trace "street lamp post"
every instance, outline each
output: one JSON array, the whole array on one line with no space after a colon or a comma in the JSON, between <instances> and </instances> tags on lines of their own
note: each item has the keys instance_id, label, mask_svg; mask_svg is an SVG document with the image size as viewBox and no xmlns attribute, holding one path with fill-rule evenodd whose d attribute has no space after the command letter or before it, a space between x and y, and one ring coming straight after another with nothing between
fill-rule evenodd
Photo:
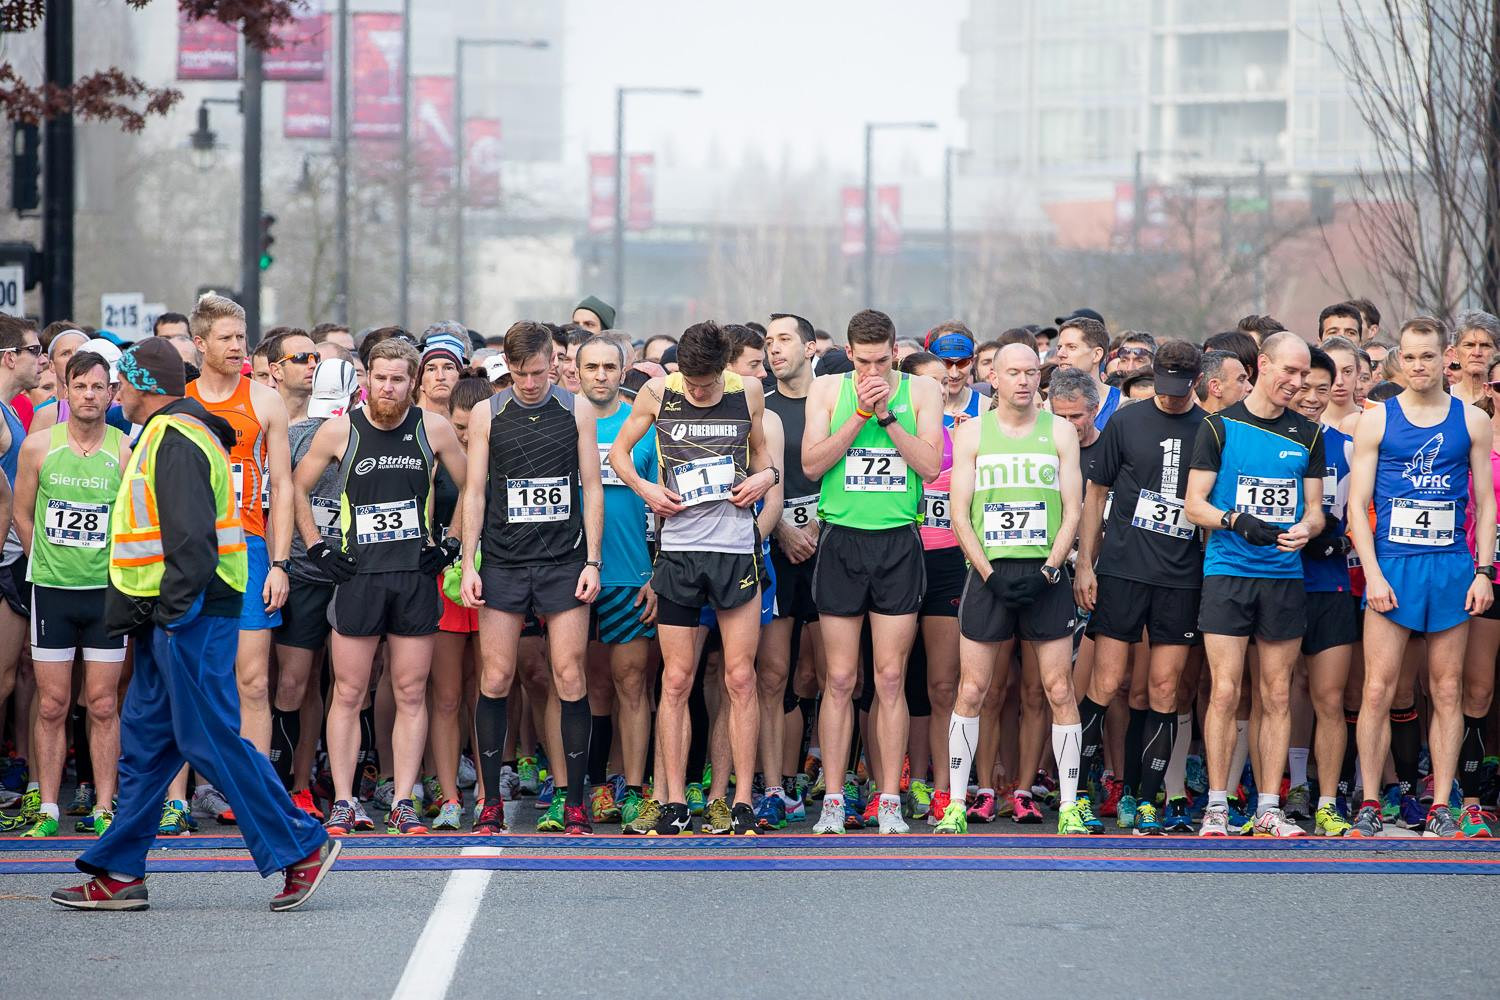
<instances>
[{"instance_id":1,"label":"street lamp post","mask_svg":"<svg viewBox=\"0 0 1500 1000\"><path fill-rule=\"evenodd\" d=\"M614 276L613 305L618 314L623 311L625 292L625 234L624 211L624 121L625 99L628 94L651 94L693 97L702 95L700 88L676 87L617 87L615 145L615 176L613 250Z\"/></svg>"},{"instance_id":2,"label":"street lamp post","mask_svg":"<svg viewBox=\"0 0 1500 1000\"><path fill-rule=\"evenodd\" d=\"M547 49L550 43L544 39L489 38L473 39L459 37L455 41L454 108L455 112L454 129L455 171L453 186L454 202L454 220L455 311L453 319L464 323L465 305L464 170L465 166L463 93L464 87L464 51L466 47L512 47L536 49Z\"/></svg>"},{"instance_id":3,"label":"street lamp post","mask_svg":"<svg viewBox=\"0 0 1500 1000\"><path fill-rule=\"evenodd\" d=\"M864 186L863 191L864 219L863 275L864 307L871 308L874 304L873 271L875 227L873 213L873 196L872 177L874 132L878 129L918 129L929 130L938 128L937 123L930 121L912 122L882 122L866 123L864 151Z\"/></svg>"},{"instance_id":4,"label":"street lamp post","mask_svg":"<svg viewBox=\"0 0 1500 1000\"><path fill-rule=\"evenodd\" d=\"M334 303L336 321L346 325L350 323L349 307L350 285L349 166L349 67L350 27L349 0L340 0L338 8L336 119L336 248L337 260Z\"/></svg>"}]
</instances>

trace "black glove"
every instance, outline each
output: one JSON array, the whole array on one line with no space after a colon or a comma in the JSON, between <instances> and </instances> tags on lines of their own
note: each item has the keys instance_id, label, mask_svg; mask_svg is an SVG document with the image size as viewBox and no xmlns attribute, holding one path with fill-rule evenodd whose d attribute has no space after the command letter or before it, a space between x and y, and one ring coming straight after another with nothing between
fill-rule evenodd
<instances>
[{"instance_id":1,"label":"black glove","mask_svg":"<svg viewBox=\"0 0 1500 1000\"><path fill-rule=\"evenodd\" d=\"M449 538L437 545L424 546L419 557L419 570L422 574L430 576L435 575L458 558L461 553L461 544L457 539Z\"/></svg>"},{"instance_id":2,"label":"black glove","mask_svg":"<svg viewBox=\"0 0 1500 1000\"><path fill-rule=\"evenodd\" d=\"M1051 585L1043 574L1039 571L1011 579L1007 584L1005 590L1005 605L1013 610L1031 606L1043 592Z\"/></svg>"},{"instance_id":3,"label":"black glove","mask_svg":"<svg viewBox=\"0 0 1500 1000\"><path fill-rule=\"evenodd\" d=\"M357 573L358 562L354 556L331 548L324 542L320 542L308 548L307 554L312 565L320 569L327 578L338 584L349 582Z\"/></svg>"},{"instance_id":4,"label":"black glove","mask_svg":"<svg viewBox=\"0 0 1500 1000\"><path fill-rule=\"evenodd\" d=\"M1242 537L1249 544L1257 546L1276 546L1281 530L1250 514L1241 512L1234 519L1231 530Z\"/></svg>"},{"instance_id":5,"label":"black glove","mask_svg":"<svg viewBox=\"0 0 1500 1000\"><path fill-rule=\"evenodd\" d=\"M992 593L996 599L1003 604L1007 602L1007 589L1009 581L1002 578L1000 574L992 571L990 575L984 582L984 587Z\"/></svg>"},{"instance_id":6,"label":"black glove","mask_svg":"<svg viewBox=\"0 0 1500 1000\"><path fill-rule=\"evenodd\" d=\"M1314 558L1323 559L1346 556L1353 546L1347 536L1338 531L1336 524L1328 524L1322 533L1310 539L1305 547L1305 552Z\"/></svg>"}]
</instances>

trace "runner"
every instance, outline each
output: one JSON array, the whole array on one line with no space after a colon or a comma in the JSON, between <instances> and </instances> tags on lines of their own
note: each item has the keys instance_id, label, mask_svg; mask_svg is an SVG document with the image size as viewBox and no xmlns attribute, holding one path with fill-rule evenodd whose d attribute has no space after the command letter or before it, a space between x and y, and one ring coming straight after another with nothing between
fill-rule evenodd
<instances>
[{"instance_id":1,"label":"runner","mask_svg":"<svg viewBox=\"0 0 1500 1000\"><path fill-rule=\"evenodd\" d=\"M40 816L23 836L48 837L58 834L58 801L67 747L66 723L73 704L72 669L75 655L82 652L84 673L81 685L89 719L88 753L92 756L96 803L92 813L92 832L102 835L112 822L120 735L117 696L125 653L124 637L108 635L104 625L104 604L109 565L109 512L131 452L122 433L103 422L111 397L108 366L98 354L76 353L64 371L63 391L69 406L69 419L27 436L19 457L14 508L16 529L29 558L27 578L32 584L32 658L37 686L33 749L41 795Z\"/></svg>"},{"instance_id":2,"label":"runner","mask_svg":"<svg viewBox=\"0 0 1500 1000\"><path fill-rule=\"evenodd\" d=\"M497 833L503 828L503 805L498 792L508 719L508 699L516 670L516 649L528 613L547 618L547 650L555 692L561 703L561 733L566 760L552 760L558 772L553 799L563 796L562 827L568 834L587 834L593 831L584 799L590 720L584 667L590 604L598 597L605 514L593 407L575 405L575 396L549 383L554 348L551 330L544 324L524 321L511 325L505 336L505 356L514 384L472 411L468 431L468 484L462 499L463 529L462 595L466 606L479 608L482 659L475 721L478 762L487 797L474 832ZM476 569L475 554L482 554L482 565Z\"/></svg>"},{"instance_id":3,"label":"runner","mask_svg":"<svg viewBox=\"0 0 1500 1000\"><path fill-rule=\"evenodd\" d=\"M1489 461L1493 435L1485 413L1444 392L1444 328L1439 320L1419 316L1402 325L1399 341L1400 363L1408 388L1362 415L1355 426L1349 508L1361 512L1374 500L1377 520L1372 533L1368 519L1353 517L1348 525L1365 574L1365 678L1358 729L1359 760L1365 795L1350 835L1369 838L1381 830L1380 804L1372 798L1379 788L1391 738L1387 721L1408 638L1412 632L1426 633L1429 707L1429 745L1434 786L1439 792L1426 817L1424 837L1463 838L1463 832L1447 805L1464 728L1460 695L1469 617L1483 614L1493 602L1496 509ZM1472 480L1475 551L1471 555L1459 530L1470 510L1468 470Z\"/></svg>"},{"instance_id":4,"label":"runner","mask_svg":"<svg viewBox=\"0 0 1500 1000\"><path fill-rule=\"evenodd\" d=\"M1052 743L1059 775L1058 833L1080 834L1089 832L1077 798L1081 728L1071 677L1071 659L1076 610L1064 567L1076 536L1082 497L1077 433L1068 421L1035 407L1041 364L1032 349L1013 343L997 352L992 380L996 410L959 427L954 435L952 505L967 515L953 519L954 532L971 565L959 610L961 671L949 729L950 789L965 788L979 730L979 714L997 666L1008 670L1017 638L1032 644L1053 716ZM939 833L965 833L968 821L962 800L951 801L936 829ZM982 761L981 780L991 763Z\"/></svg>"},{"instance_id":5,"label":"runner","mask_svg":"<svg viewBox=\"0 0 1500 1000\"><path fill-rule=\"evenodd\" d=\"M1089 686L1079 705L1083 735L1081 771L1089 775L1101 748L1104 717L1131 661L1131 645L1149 637L1149 709L1140 749L1141 785L1126 791L1137 799L1133 829L1138 836L1164 832L1155 805L1176 738L1178 687L1192 647L1202 642L1197 626L1202 576L1202 552L1197 532L1184 514L1185 470L1205 415L1192 395L1202 374L1199 348L1182 341L1167 341L1156 353L1152 368L1156 392L1149 405L1124 407L1105 428L1089 475L1074 586L1078 606L1091 614L1087 630L1094 643L1094 667ZM1104 512L1112 490L1108 527Z\"/></svg>"},{"instance_id":6,"label":"runner","mask_svg":"<svg viewBox=\"0 0 1500 1000\"><path fill-rule=\"evenodd\" d=\"M39 361L42 351L36 327L27 319L0 314L0 413L4 424L0 428L0 469L4 474L0 489L0 508L11 509L12 489L26 430L10 401L39 384ZM27 562L14 526L6 519L7 530L0 556L0 714L10 707L10 695L15 691L19 664L30 618L30 587L26 580ZM20 772L16 787L25 782L20 814L30 823L35 822L40 801L39 781L27 780L23 735L19 733L13 767Z\"/></svg>"},{"instance_id":7,"label":"runner","mask_svg":"<svg viewBox=\"0 0 1500 1000\"><path fill-rule=\"evenodd\" d=\"M1101 321L1085 317L1073 316L1060 321L1053 359L1059 366L1073 367L1088 374L1098 385L1101 402L1095 421L1101 431L1122 401L1122 395L1118 387L1104 384L1101 375L1109 347L1109 337L1106 327Z\"/></svg>"},{"instance_id":8,"label":"runner","mask_svg":"<svg viewBox=\"0 0 1500 1000\"><path fill-rule=\"evenodd\" d=\"M1261 774L1279 776L1285 771L1290 728L1288 702L1291 673L1307 623L1299 552L1324 526L1321 499L1324 458L1320 427L1288 408L1307 377L1311 354L1297 334L1282 332L1267 336L1258 354L1258 377L1247 399L1209 417L1196 437L1187 488L1186 514L1192 523L1210 532L1204 559L1204 578L1199 617L1211 675L1211 696L1204 724L1209 777L1209 797L1200 832L1202 836L1228 836L1228 787L1235 736L1235 721L1250 636L1254 635L1259 656L1261 715L1257 746ZM1253 832L1260 836L1291 837L1305 833L1280 808L1278 779L1272 792L1260 789Z\"/></svg>"},{"instance_id":9,"label":"runner","mask_svg":"<svg viewBox=\"0 0 1500 1000\"><path fill-rule=\"evenodd\" d=\"M458 484L464 483L466 464L454 430L445 418L412 405L420 362L417 350L404 340L391 337L369 352L370 400L367 407L328 419L315 433L295 472L297 523L310 563L336 584L330 607L332 685L325 738L335 797L326 825L331 834L352 832L356 822L354 779L360 740L360 712L369 691L373 659L382 638L386 641L386 669L391 672L396 711L392 743L396 795L387 820L388 833L427 833L408 794L418 780L427 733L426 689L434 640L441 612L434 575L457 555L456 546L434 544L427 519L434 467L439 460ZM332 463L340 464L339 535L336 548L324 538L310 495Z\"/></svg>"},{"instance_id":10,"label":"runner","mask_svg":"<svg viewBox=\"0 0 1500 1000\"><path fill-rule=\"evenodd\" d=\"M690 830L690 816L686 798L686 761L690 726L686 703L698 668L695 633L705 606L716 612L724 653L724 682L729 698L729 735L737 782L731 818L731 833L755 833L751 791L758 722L754 672L760 625L760 566L753 507L781 479L761 432L763 401L759 384L727 370L734 347L729 335L711 321L687 328L678 344L677 372L650 381L637 396L631 414L617 434L609 458L616 475L663 518L651 588L656 592L663 671L657 718L658 750L654 779L660 815L653 829L645 830L644 813L625 832L671 835ZM655 423L661 484L643 479L634 468L631 451Z\"/></svg>"},{"instance_id":11,"label":"runner","mask_svg":"<svg viewBox=\"0 0 1500 1000\"><path fill-rule=\"evenodd\" d=\"M1319 347L1326 340L1332 337L1344 338L1354 344L1360 343L1363 329L1363 319L1358 308L1348 302L1339 302L1327 306L1320 312L1318 322L1318 335Z\"/></svg>"},{"instance_id":12,"label":"runner","mask_svg":"<svg viewBox=\"0 0 1500 1000\"><path fill-rule=\"evenodd\" d=\"M1471 311L1460 314L1456 319L1448 357L1460 366L1458 377L1451 387L1452 395L1474 406L1488 398L1486 382L1488 375L1489 362L1493 359L1500 344L1500 320L1487 312Z\"/></svg>"},{"instance_id":13,"label":"runner","mask_svg":"<svg viewBox=\"0 0 1500 1000\"><path fill-rule=\"evenodd\" d=\"M1246 369L1235 354L1226 350L1205 350L1202 355L1201 372L1196 391L1197 398L1205 414L1212 414L1228 408L1241 400L1250 392L1251 384Z\"/></svg>"},{"instance_id":14,"label":"runner","mask_svg":"<svg viewBox=\"0 0 1500 1000\"><path fill-rule=\"evenodd\" d=\"M1466 838L1488 838L1494 836L1495 814L1481 805L1487 750L1485 735L1495 690L1497 653L1500 649L1500 601L1470 621L1463 680L1463 700L1464 730L1461 742L1458 773L1463 801L1460 824ZM1500 410L1500 356L1489 362L1484 388L1487 394L1493 432L1500 419ZM1500 453L1493 442L1491 448L1492 483L1500 497ZM1472 553L1477 535L1472 503L1467 532ZM1485 805L1493 805L1486 795Z\"/></svg>"},{"instance_id":15,"label":"runner","mask_svg":"<svg viewBox=\"0 0 1500 1000\"><path fill-rule=\"evenodd\" d=\"M809 479L821 479L818 515L826 523L818 544L813 588L826 656L826 680L819 720L820 743L828 788L814 834L842 833L846 825L844 793L832 791L848 765L852 730L852 695L858 676L861 633L867 618L873 640L875 699L868 728L882 748L878 816L880 833L907 833L899 793L902 750L906 745L908 720L903 681L926 585L919 532L923 483L935 481L942 467L941 389L929 380L894 372L896 329L887 315L867 308L850 319L847 334L852 372L817 377L809 393L802 450L802 466Z\"/></svg>"}]
</instances>

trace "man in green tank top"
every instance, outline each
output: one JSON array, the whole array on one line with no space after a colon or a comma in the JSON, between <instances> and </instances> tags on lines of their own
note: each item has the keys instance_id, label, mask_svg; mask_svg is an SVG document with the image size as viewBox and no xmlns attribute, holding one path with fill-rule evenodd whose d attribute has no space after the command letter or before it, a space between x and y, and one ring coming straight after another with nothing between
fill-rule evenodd
<instances>
[{"instance_id":1,"label":"man in green tank top","mask_svg":"<svg viewBox=\"0 0 1500 1000\"><path fill-rule=\"evenodd\" d=\"M848 345L854 372L817 377L808 396L801 458L805 475L821 482L818 515L825 523L817 548L812 594L818 609L826 661L826 684L818 727L828 790L814 833L839 833L862 822L845 803L840 784L848 763L852 728L852 694L858 677L861 636L867 614L874 647L875 701L870 713L871 748L881 794L878 815L881 833L907 832L901 813L899 779L909 731L903 679L927 580L918 530L923 484L939 476L942 454L942 396L934 379L894 372L896 328L885 313L864 309L849 320Z\"/></svg>"},{"instance_id":2,"label":"man in green tank top","mask_svg":"<svg viewBox=\"0 0 1500 1000\"><path fill-rule=\"evenodd\" d=\"M124 637L109 635L105 625L105 595L109 566L109 515L131 449L120 431L104 422L112 398L108 367L102 356L82 351L69 359L60 393L70 409L67 420L27 435L19 456L14 498L14 524L29 558L28 579L32 581L32 656L37 687L33 748L40 798L37 819L24 836L45 837L59 833L58 799L67 745L66 723L73 701L72 666L81 649L85 668L82 689L88 717L89 747L96 796L92 814L93 833L102 834L111 823L121 739L117 694L125 653Z\"/></svg>"},{"instance_id":3,"label":"man in green tank top","mask_svg":"<svg viewBox=\"0 0 1500 1000\"><path fill-rule=\"evenodd\" d=\"M1007 680L1017 637L1032 644L1053 717L1052 740L1060 782L1059 834L1088 833L1098 823L1077 796L1082 729L1071 677L1072 635L1077 618L1066 563L1082 514L1082 483L1077 432L1068 421L1036 407L1041 363L1031 347L1011 343L997 353L991 376L996 408L960 426L954 434L951 510L969 515L953 517L954 532L971 566L960 604L960 678L949 728L950 788L964 789L978 738L979 714L998 664ZM940 833L963 833L967 825L963 799L956 795L936 829Z\"/></svg>"}]
</instances>

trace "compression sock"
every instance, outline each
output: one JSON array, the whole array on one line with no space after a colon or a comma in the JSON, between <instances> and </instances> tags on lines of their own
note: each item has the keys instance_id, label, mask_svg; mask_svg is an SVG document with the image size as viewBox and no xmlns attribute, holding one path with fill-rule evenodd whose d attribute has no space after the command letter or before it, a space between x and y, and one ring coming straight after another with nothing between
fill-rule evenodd
<instances>
[{"instance_id":1,"label":"compression sock","mask_svg":"<svg viewBox=\"0 0 1500 1000\"><path fill-rule=\"evenodd\" d=\"M1122 777L1125 785L1132 794L1136 794L1142 779L1140 764L1146 722L1150 710L1131 708L1125 737L1124 750L1125 757Z\"/></svg>"},{"instance_id":2,"label":"compression sock","mask_svg":"<svg viewBox=\"0 0 1500 1000\"><path fill-rule=\"evenodd\" d=\"M1346 747L1341 765L1338 786L1338 793L1347 797L1352 795L1355 782L1355 765L1358 751L1357 740L1358 709L1351 710L1345 709Z\"/></svg>"},{"instance_id":3,"label":"compression sock","mask_svg":"<svg viewBox=\"0 0 1500 1000\"><path fill-rule=\"evenodd\" d=\"M1164 786L1168 799L1185 797L1187 793L1185 782L1186 761L1192 738L1192 730L1193 716L1192 712L1176 714L1176 726L1172 749L1164 777Z\"/></svg>"},{"instance_id":4,"label":"compression sock","mask_svg":"<svg viewBox=\"0 0 1500 1000\"><path fill-rule=\"evenodd\" d=\"M268 757L277 775L286 790L290 791L293 787L294 775L294 760L295 752L300 735L300 708L288 712L277 709L272 705L272 731Z\"/></svg>"},{"instance_id":5,"label":"compression sock","mask_svg":"<svg viewBox=\"0 0 1500 1000\"><path fill-rule=\"evenodd\" d=\"M87 710L80 706L75 706L70 716L75 762L76 779L79 784L94 784L94 776L88 731L88 717Z\"/></svg>"},{"instance_id":6,"label":"compression sock","mask_svg":"<svg viewBox=\"0 0 1500 1000\"><path fill-rule=\"evenodd\" d=\"M962 717L955 712L950 716L949 735L949 753L950 788L954 801L962 802L969 775L971 763L977 746L979 726L979 717Z\"/></svg>"},{"instance_id":7,"label":"compression sock","mask_svg":"<svg viewBox=\"0 0 1500 1000\"><path fill-rule=\"evenodd\" d=\"M1066 806L1076 801L1079 782L1079 758L1082 735L1081 725L1075 723L1071 725L1052 725L1052 744L1057 764L1059 787L1059 806Z\"/></svg>"},{"instance_id":8,"label":"compression sock","mask_svg":"<svg viewBox=\"0 0 1500 1000\"><path fill-rule=\"evenodd\" d=\"M375 737L374 709L372 705L361 710L360 715L361 736L360 741L360 755L364 762L379 768L377 744Z\"/></svg>"},{"instance_id":9,"label":"compression sock","mask_svg":"<svg viewBox=\"0 0 1500 1000\"><path fill-rule=\"evenodd\" d=\"M607 779L608 759L613 737L613 724L611 715L590 716L590 736L588 756L588 782L592 785L602 785Z\"/></svg>"},{"instance_id":10,"label":"compression sock","mask_svg":"<svg viewBox=\"0 0 1500 1000\"><path fill-rule=\"evenodd\" d=\"M591 720L586 696L575 701L561 701L561 729L566 762L567 794L565 805L582 807L587 780L586 776Z\"/></svg>"},{"instance_id":11,"label":"compression sock","mask_svg":"<svg viewBox=\"0 0 1500 1000\"><path fill-rule=\"evenodd\" d=\"M1458 775L1464 799L1477 798L1480 790L1480 768L1485 755L1484 730L1487 720L1483 717L1472 717L1465 715L1463 736L1460 750Z\"/></svg>"},{"instance_id":12,"label":"compression sock","mask_svg":"<svg viewBox=\"0 0 1500 1000\"><path fill-rule=\"evenodd\" d=\"M1421 749L1421 731L1416 707L1413 705L1405 708L1393 708L1390 712L1391 732L1390 749L1397 777L1403 794L1415 794L1420 783L1419 764Z\"/></svg>"},{"instance_id":13,"label":"compression sock","mask_svg":"<svg viewBox=\"0 0 1500 1000\"><path fill-rule=\"evenodd\" d=\"M1161 788L1175 742L1178 722L1176 714L1151 711L1146 722L1141 762L1142 782L1138 797L1141 802L1154 803L1156 795Z\"/></svg>"},{"instance_id":14,"label":"compression sock","mask_svg":"<svg viewBox=\"0 0 1500 1000\"><path fill-rule=\"evenodd\" d=\"M1093 701L1085 695L1080 701L1078 706L1082 736L1080 755L1080 776L1085 785L1092 778L1094 766L1102 750L1103 724L1107 706L1102 706Z\"/></svg>"},{"instance_id":15,"label":"compression sock","mask_svg":"<svg viewBox=\"0 0 1500 1000\"><path fill-rule=\"evenodd\" d=\"M496 698L485 696L481 692L478 696L474 712L474 724L476 732L476 761L487 798L498 802L500 794L500 775L502 767L502 756L508 727L508 698L504 696Z\"/></svg>"}]
</instances>

